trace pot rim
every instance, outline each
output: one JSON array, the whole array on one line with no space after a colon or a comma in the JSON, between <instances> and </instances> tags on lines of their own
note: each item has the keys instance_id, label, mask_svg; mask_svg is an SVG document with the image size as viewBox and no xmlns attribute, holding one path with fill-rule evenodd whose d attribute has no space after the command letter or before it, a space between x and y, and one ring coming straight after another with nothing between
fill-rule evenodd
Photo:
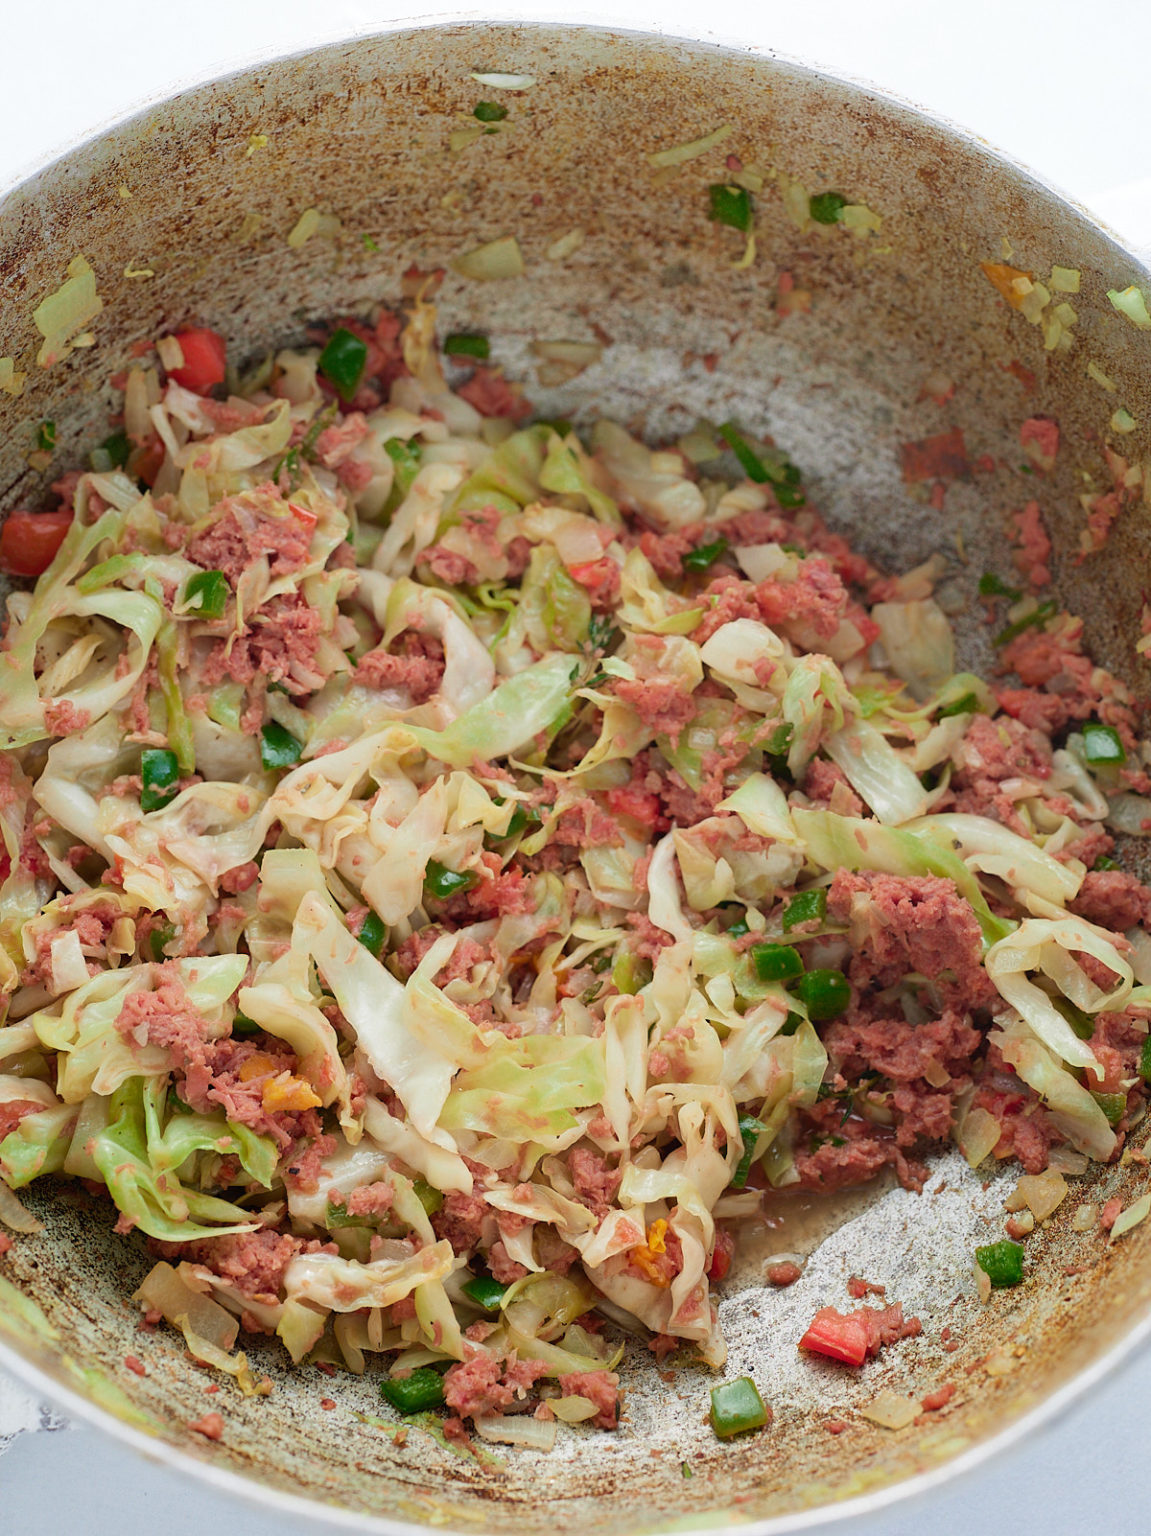
<instances>
[{"instance_id":1,"label":"pot rim","mask_svg":"<svg viewBox=\"0 0 1151 1536\"><path fill-rule=\"evenodd\" d=\"M257 51L226 61L216 73L188 77L152 93L78 137L54 146L0 185L0 214L8 200L76 153L106 136L125 130L154 109L201 89L227 86L256 70L274 67L323 52L408 33L448 29L516 28L538 32L608 35L656 45L681 45L719 55L737 55L866 93L879 104L910 115L1046 192L1115 246L1130 263L1151 275L1151 251L1134 250L1123 235L1048 177L943 113L868 79L729 34L694 35L614 24L606 14L582 8L571 21L481 10L451 11L389 19L333 34L320 32L281 51ZM0 1367L68 1415L108 1434L142 1456L221 1492L295 1519L334 1530L355 1530L379 1536L426 1536L427 1526L388 1516L345 1508L255 1480L135 1427L67 1385L0 1338ZM745 1536L782 1536L873 1515L899 1502L921 1499L946 1482L967 1475L1059 1419L1104 1378L1129 1362L1151 1339L1151 1305L1124 1336L1044 1399L1000 1430L937 1466L882 1488L811 1509L738 1523ZM676 1529L715 1527L715 1512L677 1518ZM475 1536L454 1525L442 1525L443 1536ZM636 1536L668 1529L659 1523L638 1528Z\"/></svg>"}]
</instances>

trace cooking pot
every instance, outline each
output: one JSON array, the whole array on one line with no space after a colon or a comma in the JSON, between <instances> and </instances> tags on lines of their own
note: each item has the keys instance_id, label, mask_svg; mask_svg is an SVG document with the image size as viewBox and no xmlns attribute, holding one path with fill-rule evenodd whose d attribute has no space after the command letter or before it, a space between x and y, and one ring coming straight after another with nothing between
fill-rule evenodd
<instances>
[{"instance_id":1,"label":"cooking pot","mask_svg":"<svg viewBox=\"0 0 1151 1536\"><path fill-rule=\"evenodd\" d=\"M250 360L303 337L309 320L360 312L400 295L408 269L449 269L438 298L443 329L480 328L546 416L618 418L658 441L707 416L773 435L803 469L811 501L877 563L902 571L940 552L964 666L990 672L995 663L976 582L987 568L1009 574L1004 516L1036 497L1055 542L1054 594L1084 621L1094 655L1146 696L1146 674L1136 656L1149 525L1144 505L1126 505L1103 549L1083 556L1087 499L1111 489L1108 444L1133 466L1148 449L1147 335L1108 300L1148 274L1093 218L977 140L872 91L749 51L580 27L473 24L395 31L253 68L151 107L31 177L0 204L0 364L0 503L40 505L49 480L105 436L118 399L108 382L144 344L180 321L212 325ZM627 1410L618 1434L564 1430L553 1454L461 1455L417 1428L400 1447L380 1425L376 1379L286 1367L276 1343L255 1341L248 1352L275 1383L270 1397L215 1396L226 1427L216 1444L188 1432L205 1410L205 1376L170 1330L142 1335L131 1293L151 1262L140 1241L112 1235L109 1208L71 1184L25 1192L47 1230L18 1240L0 1265L0 1364L138 1448L239 1493L367 1532L434 1526L524 1536L577 1526L610 1533L725 1524L772 1532L923 1488L1030 1430L1142 1340L1151 1325L1151 1223L1112 1243L1076 1219L1081 1207L1143 1192L1138 1165L1094 1169L1029 1240L1027 1283L980 1303L971 1270L974 1246L1000 1237L1015 1165L970 1170L956 1151L938 1159L924 1194L877 1187L834 1203L777 1201L723 1295L729 1376L753 1375L775 1415L768 1431L721 1445L703 1421L712 1378L702 1366L664 1375L638 1340L622 1365ZM797 1339L819 1305L841 1304L849 1274L881 1284L925 1330L855 1375L797 1353ZM66 358L41 368L33 312L81 255L92 267L102 307ZM740 175L752 189L755 241L709 217L709 185ZM1025 476L1019 425L1037 414L1058 420L1062 442L1053 473ZM523 273L488 281L460 275L452 262L509 235L518 241ZM558 384L532 342L599 342L600 358ZM781 1250L811 1253L801 1280L785 1291L763 1286L764 1258ZM949 462L923 478L902 446L954 432ZM808 197L832 190L856 213L826 226L804 216ZM473 133L478 98L508 106L498 133ZM28 458L43 419L58 424L52 467ZM957 1391L944 1408L911 1416L907 1406L952 1381ZM1008 267L1050 290L1029 300ZM144 1357L146 1377L126 1370L125 1355Z\"/></svg>"}]
</instances>

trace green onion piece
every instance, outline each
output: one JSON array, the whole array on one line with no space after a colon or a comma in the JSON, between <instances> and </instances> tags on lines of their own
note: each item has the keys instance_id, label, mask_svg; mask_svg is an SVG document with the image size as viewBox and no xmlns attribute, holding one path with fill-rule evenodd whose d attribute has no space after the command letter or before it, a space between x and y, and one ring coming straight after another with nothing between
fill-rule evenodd
<instances>
[{"instance_id":1,"label":"green onion piece","mask_svg":"<svg viewBox=\"0 0 1151 1536\"><path fill-rule=\"evenodd\" d=\"M695 1476L689 1462L685 1461L681 1465L681 1472L684 1479L689 1479Z\"/></svg>"},{"instance_id":2,"label":"green onion piece","mask_svg":"<svg viewBox=\"0 0 1151 1536\"><path fill-rule=\"evenodd\" d=\"M176 928L170 924L166 924L153 930L149 936L149 946L152 958L157 963L161 963L168 958L165 952L167 946L176 939Z\"/></svg>"},{"instance_id":3,"label":"green onion piece","mask_svg":"<svg viewBox=\"0 0 1151 1536\"><path fill-rule=\"evenodd\" d=\"M1013 1287L1023 1281L1023 1262L1024 1248L1019 1244L1006 1239L992 1244L975 1248L976 1263L988 1276L993 1288Z\"/></svg>"},{"instance_id":4,"label":"green onion piece","mask_svg":"<svg viewBox=\"0 0 1151 1536\"><path fill-rule=\"evenodd\" d=\"M741 1377L712 1389L710 1395L711 1400L710 1417L714 1432L722 1440L746 1431L764 1427L768 1421L768 1411L751 1377Z\"/></svg>"},{"instance_id":5,"label":"green onion piece","mask_svg":"<svg viewBox=\"0 0 1151 1536\"><path fill-rule=\"evenodd\" d=\"M980 595L985 597L996 596L1007 598L1013 602L1018 600L1022 595L1020 590L1007 584L996 573L987 572L980 579L978 588Z\"/></svg>"},{"instance_id":6,"label":"green onion piece","mask_svg":"<svg viewBox=\"0 0 1151 1536\"><path fill-rule=\"evenodd\" d=\"M261 733L261 760L264 768L270 770L282 770L293 766L300 761L303 749L302 744L276 721L269 721L263 727Z\"/></svg>"},{"instance_id":7,"label":"green onion piece","mask_svg":"<svg viewBox=\"0 0 1151 1536\"><path fill-rule=\"evenodd\" d=\"M361 238L364 250L368 253L378 253L381 247L369 233L363 233Z\"/></svg>"},{"instance_id":8,"label":"green onion piece","mask_svg":"<svg viewBox=\"0 0 1151 1536\"><path fill-rule=\"evenodd\" d=\"M248 1016L237 1010L233 1017L231 1029L233 1035L249 1035L260 1032L261 1026Z\"/></svg>"},{"instance_id":9,"label":"green onion piece","mask_svg":"<svg viewBox=\"0 0 1151 1536\"><path fill-rule=\"evenodd\" d=\"M50 452L55 449L57 441L57 430L55 421L46 420L39 425L36 436L36 447L39 452Z\"/></svg>"},{"instance_id":10,"label":"green onion piece","mask_svg":"<svg viewBox=\"0 0 1151 1536\"><path fill-rule=\"evenodd\" d=\"M1100 872L1119 869L1121 867L1118 861L1106 854L1102 854L1097 857L1092 867L1094 872Z\"/></svg>"},{"instance_id":11,"label":"green onion piece","mask_svg":"<svg viewBox=\"0 0 1151 1536\"><path fill-rule=\"evenodd\" d=\"M399 1413L407 1415L428 1411L443 1406L444 1398L442 1378L436 1371L426 1366L414 1369L408 1376L388 1379L380 1383L380 1393L382 1398Z\"/></svg>"},{"instance_id":12,"label":"green onion piece","mask_svg":"<svg viewBox=\"0 0 1151 1536\"><path fill-rule=\"evenodd\" d=\"M445 338L442 350L447 356L461 356L487 361L490 355L490 343L488 337L482 334L461 332L450 334Z\"/></svg>"},{"instance_id":13,"label":"green onion piece","mask_svg":"<svg viewBox=\"0 0 1151 1536\"><path fill-rule=\"evenodd\" d=\"M721 536L714 540L697 546L683 555L681 563L684 569L693 572L704 572L729 549L727 538Z\"/></svg>"},{"instance_id":14,"label":"green onion piece","mask_svg":"<svg viewBox=\"0 0 1151 1536\"><path fill-rule=\"evenodd\" d=\"M773 943L765 943L752 946L750 953L756 972L762 981L784 981L801 976L804 971L803 961L799 953L793 946Z\"/></svg>"},{"instance_id":15,"label":"green onion piece","mask_svg":"<svg viewBox=\"0 0 1151 1536\"><path fill-rule=\"evenodd\" d=\"M503 121L508 115L508 108L502 104L486 101L478 101L473 109L473 116L482 123L491 123Z\"/></svg>"},{"instance_id":16,"label":"green onion piece","mask_svg":"<svg viewBox=\"0 0 1151 1536\"><path fill-rule=\"evenodd\" d=\"M156 811L168 804L178 794L177 785L180 774L176 754L168 749L146 748L141 752L141 769L142 787L140 801L142 809L146 812Z\"/></svg>"},{"instance_id":17,"label":"green onion piece","mask_svg":"<svg viewBox=\"0 0 1151 1536\"><path fill-rule=\"evenodd\" d=\"M848 204L848 199L838 192L827 191L810 196L809 202L809 212L812 219L820 224L833 225L838 222L842 211Z\"/></svg>"},{"instance_id":18,"label":"green onion piece","mask_svg":"<svg viewBox=\"0 0 1151 1536\"><path fill-rule=\"evenodd\" d=\"M479 1276L462 1285L463 1292L481 1308L490 1312L498 1310L508 1287L498 1282L489 1276Z\"/></svg>"},{"instance_id":19,"label":"green onion piece","mask_svg":"<svg viewBox=\"0 0 1151 1536\"><path fill-rule=\"evenodd\" d=\"M752 222L752 207L750 194L745 188L727 184L714 184L709 187L710 207L710 219L745 233L750 230Z\"/></svg>"},{"instance_id":20,"label":"green onion piece","mask_svg":"<svg viewBox=\"0 0 1151 1536\"><path fill-rule=\"evenodd\" d=\"M1092 1097L1096 1102L1111 1126L1117 1126L1122 1120L1127 1108L1127 1097L1125 1092L1111 1093L1092 1090Z\"/></svg>"},{"instance_id":21,"label":"green onion piece","mask_svg":"<svg viewBox=\"0 0 1151 1536\"><path fill-rule=\"evenodd\" d=\"M428 860L424 882L424 889L428 895L441 900L446 900L455 895L472 889L479 883L480 876L473 870L463 872L452 870L435 860Z\"/></svg>"},{"instance_id":22,"label":"green onion piece","mask_svg":"<svg viewBox=\"0 0 1151 1536\"><path fill-rule=\"evenodd\" d=\"M367 343L343 327L334 332L321 353L318 362L318 369L334 387L345 402L350 401L354 396L363 376L368 354Z\"/></svg>"},{"instance_id":23,"label":"green onion piece","mask_svg":"<svg viewBox=\"0 0 1151 1536\"><path fill-rule=\"evenodd\" d=\"M822 925L826 921L827 895L825 888L819 888L799 893L790 900L784 908L782 916L782 925L786 933L802 923L817 922Z\"/></svg>"},{"instance_id":24,"label":"green onion piece","mask_svg":"<svg viewBox=\"0 0 1151 1536\"><path fill-rule=\"evenodd\" d=\"M805 499L801 486L800 470L780 453L763 458L754 452L731 421L721 424L717 431L735 455L748 478L758 484L771 483L779 506L789 509L805 506Z\"/></svg>"},{"instance_id":25,"label":"green onion piece","mask_svg":"<svg viewBox=\"0 0 1151 1536\"><path fill-rule=\"evenodd\" d=\"M763 750L766 755L773 757L783 757L788 751L794 731L792 723L785 723L776 726L771 735L763 744Z\"/></svg>"},{"instance_id":26,"label":"green onion piece","mask_svg":"<svg viewBox=\"0 0 1151 1536\"><path fill-rule=\"evenodd\" d=\"M434 1214L443 1205L444 1195L439 1191L422 1179L418 1178L413 1181L413 1192L420 1201L428 1215Z\"/></svg>"},{"instance_id":27,"label":"green onion piece","mask_svg":"<svg viewBox=\"0 0 1151 1536\"><path fill-rule=\"evenodd\" d=\"M1145 1083L1151 1083L1151 1033L1144 1040L1142 1047L1139 1065L1139 1074Z\"/></svg>"},{"instance_id":28,"label":"green onion piece","mask_svg":"<svg viewBox=\"0 0 1151 1536\"><path fill-rule=\"evenodd\" d=\"M219 619L224 615L231 588L223 572L219 570L205 570L197 573L187 581L184 592L184 603L190 607L194 607L197 615L209 619Z\"/></svg>"},{"instance_id":29,"label":"green onion piece","mask_svg":"<svg viewBox=\"0 0 1151 1536\"><path fill-rule=\"evenodd\" d=\"M827 969L814 969L799 978L792 988L793 994L806 1005L810 1019L814 1022L823 1022L841 1016L850 1004L851 994L850 984L841 971Z\"/></svg>"},{"instance_id":30,"label":"green onion piece","mask_svg":"<svg viewBox=\"0 0 1151 1536\"><path fill-rule=\"evenodd\" d=\"M967 693L946 705L939 710L937 716L939 720L964 714L978 712L978 699L974 693Z\"/></svg>"},{"instance_id":31,"label":"green onion piece","mask_svg":"<svg viewBox=\"0 0 1151 1536\"><path fill-rule=\"evenodd\" d=\"M748 1115L742 1115L739 1120L739 1127L743 1143L743 1151L739 1164L731 1182L733 1188L741 1189L746 1186L758 1138L766 1128L762 1122L756 1118Z\"/></svg>"},{"instance_id":32,"label":"green onion piece","mask_svg":"<svg viewBox=\"0 0 1151 1536\"><path fill-rule=\"evenodd\" d=\"M357 937L359 942L371 953L378 958L381 953L385 935L384 923L374 911L369 911L363 920Z\"/></svg>"},{"instance_id":33,"label":"green onion piece","mask_svg":"<svg viewBox=\"0 0 1151 1536\"><path fill-rule=\"evenodd\" d=\"M1091 720L1083 726L1084 754L1087 762L1094 765L1111 764L1123 764L1126 760L1127 755L1119 734L1113 727Z\"/></svg>"},{"instance_id":34,"label":"green onion piece","mask_svg":"<svg viewBox=\"0 0 1151 1536\"><path fill-rule=\"evenodd\" d=\"M1030 628L1044 623L1057 613L1057 603L1053 600L1047 600L1038 605L1033 611L1006 627L994 637L993 643L998 647L1008 643Z\"/></svg>"}]
</instances>

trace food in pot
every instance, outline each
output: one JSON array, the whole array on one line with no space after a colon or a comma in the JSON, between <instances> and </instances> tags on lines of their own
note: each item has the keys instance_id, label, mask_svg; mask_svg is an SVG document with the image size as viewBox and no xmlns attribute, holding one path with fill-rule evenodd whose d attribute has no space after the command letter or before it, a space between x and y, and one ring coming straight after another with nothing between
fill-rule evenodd
<instances>
[{"instance_id":1,"label":"food in pot","mask_svg":"<svg viewBox=\"0 0 1151 1536\"><path fill-rule=\"evenodd\" d=\"M992 572L982 586L1001 661L991 680L960 672L932 565L887 577L824 523L787 455L729 421L653 451L616 423L539 422L477 334L435 339L434 308L421 301L363 323L347 318L238 376L217 333L193 326L166 337L123 376L123 420L82 469L56 482L57 509L12 513L0 537L0 560L27 583L11 595L0 686L5 874L0 893L0 1218L23 1233L37 1228L13 1191L59 1173L108 1190L118 1230L156 1256L139 1303L182 1329L193 1354L258 1392L238 1332L277 1334L292 1357L385 1368L384 1399L399 1414L445 1409L445 1431L546 1446L562 1423L618 1424L619 1325L643 1331L659 1359L678 1349L724 1364L716 1302L745 1224L788 1187L831 1192L885 1172L920 1190L933 1152L956 1142L972 1164L1013 1155L1031 1176L1113 1159L1145 1107L1151 892L1117 862L1114 835L1151 829L1151 781L1131 695L1084 653L1081 622L1042 597L1050 549L1037 505L1016 519L1019 589ZM817 1313L803 1347L855 1364L919 1326L896 1305ZM766 1422L756 1389L736 1380L712 1410L721 1435ZM991 1287L1020 1281L1023 1248L1011 1240L979 1250Z\"/></svg>"}]
</instances>

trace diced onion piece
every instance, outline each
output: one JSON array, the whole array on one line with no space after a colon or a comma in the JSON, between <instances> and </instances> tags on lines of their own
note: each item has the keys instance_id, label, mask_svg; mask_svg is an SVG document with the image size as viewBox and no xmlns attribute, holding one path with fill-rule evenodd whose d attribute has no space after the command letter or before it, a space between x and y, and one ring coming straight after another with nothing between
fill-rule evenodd
<instances>
[{"instance_id":1,"label":"diced onion piece","mask_svg":"<svg viewBox=\"0 0 1151 1536\"><path fill-rule=\"evenodd\" d=\"M543 360L545 366L539 370L540 377L549 387L575 377L602 357L603 349L601 343L558 340L545 341L532 341L530 349L535 355ZM545 368L549 371L548 379L544 379Z\"/></svg>"},{"instance_id":2,"label":"diced onion piece","mask_svg":"<svg viewBox=\"0 0 1151 1536\"><path fill-rule=\"evenodd\" d=\"M537 82L535 77L520 74L479 72L471 74L470 78L479 84L495 90L514 92L522 92L531 89Z\"/></svg>"},{"instance_id":3,"label":"diced onion piece","mask_svg":"<svg viewBox=\"0 0 1151 1536\"><path fill-rule=\"evenodd\" d=\"M193 1332L200 1338L222 1350L229 1350L234 1346L239 1328L237 1319L211 1299L192 1289L170 1264L161 1261L150 1270L133 1298L142 1303L145 1309L154 1309L162 1313L166 1320L178 1326L177 1319L183 1316Z\"/></svg>"},{"instance_id":4,"label":"diced onion piece","mask_svg":"<svg viewBox=\"0 0 1151 1536\"><path fill-rule=\"evenodd\" d=\"M1112 415L1110 423L1112 430L1122 435L1128 434L1136 430L1138 423L1128 410L1124 407L1119 407Z\"/></svg>"},{"instance_id":5,"label":"diced onion piece","mask_svg":"<svg viewBox=\"0 0 1151 1536\"><path fill-rule=\"evenodd\" d=\"M169 373L182 369L185 364L185 359L182 346L177 336L171 335L160 338L156 345L157 354L162 365Z\"/></svg>"},{"instance_id":6,"label":"diced onion piece","mask_svg":"<svg viewBox=\"0 0 1151 1536\"><path fill-rule=\"evenodd\" d=\"M1050 281L1050 286L1053 292L1062 293L1079 293L1081 274L1079 270L1054 265L1051 270Z\"/></svg>"},{"instance_id":7,"label":"diced onion piece","mask_svg":"<svg viewBox=\"0 0 1151 1536\"><path fill-rule=\"evenodd\" d=\"M103 309L103 302L97 293L95 273L84 257L78 254L68 265L68 277L59 289L46 297L33 312L32 319L44 339L36 360L40 368L48 368L65 357L76 343L75 339Z\"/></svg>"},{"instance_id":8,"label":"diced onion piece","mask_svg":"<svg viewBox=\"0 0 1151 1536\"><path fill-rule=\"evenodd\" d=\"M56 995L84 986L89 979L88 967L77 932L73 929L67 929L53 938L49 947L51 988Z\"/></svg>"},{"instance_id":9,"label":"diced onion piece","mask_svg":"<svg viewBox=\"0 0 1151 1536\"><path fill-rule=\"evenodd\" d=\"M0 1222L15 1231L26 1234L35 1234L44 1230L44 1224L26 1209L7 1184L0 1179Z\"/></svg>"},{"instance_id":10,"label":"diced onion piece","mask_svg":"<svg viewBox=\"0 0 1151 1536\"><path fill-rule=\"evenodd\" d=\"M724 124L707 136L648 155L648 162L653 168L660 169L679 166L703 155L729 138L734 130L732 124Z\"/></svg>"},{"instance_id":11,"label":"diced onion piece","mask_svg":"<svg viewBox=\"0 0 1151 1536\"><path fill-rule=\"evenodd\" d=\"M189 1351L196 1360L225 1372L235 1378L243 1396L265 1395L269 1388L265 1386L262 1393L249 1368L246 1356L243 1352L232 1354L199 1335L192 1327L186 1314L181 1314L173 1320L182 1333Z\"/></svg>"},{"instance_id":12,"label":"diced onion piece","mask_svg":"<svg viewBox=\"0 0 1151 1536\"><path fill-rule=\"evenodd\" d=\"M1151 331L1151 314L1149 314L1145 297L1141 289L1134 284L1123 290L1108 290L1107 296L1113 307L1139 329Z\"/></svg>"},{"instance_id":13,"label":"diced onion piece","mask_svg":"<svg viewBox=\"0 0 1151 1536\"><path fill-rule=\"evenodd\" d=\"M865 235L872 232L877 233L882 229L883 218L864 205L848 204L840 209L837 222L844 227L860 235Z\"/></svg>"},{"instance_id":14,"label":"diced onion piece","mask_svg":"<svg viewBox=\"0 0 1151 1536\"><path fill-rule=\"evenodd\" d=\"M1048 1167L1069 1176L1078 1177L1085 1173L1089 1165L1089 1160L1086 1155L1069 1147L1056 1147L1051 1149Z\"/></svg>"},{"instance_id":15,"label":"diced onion piece","mask_svg":"<svg viewBox=\"0 0 1151 1536\"><path fill-rule=\"evenodd\" d=\"M1114 796L1110 802L1110 810L1106 821L1110 827L1125 834L1135 836L1151 836L1151 800L1133 793L1125 793Z\"/></svg>"},{"instance_id":16,"label":"diced onion piece","mask_svg":"<svg viewBox=\"0 0 1151 1536\"><path fill-rule=\"evenodd\" d=\"M1151 1212L1151 1191L1122 1211L1111 1228L1110 1239L1113 1242L1144 1220Z\"/></svg>"},{"instance_id":17,"label":"diced onion piece","mask_svg":"<svg viewBox=\"0 0 1151 1536\"><path fill-rule=\"evenodd\" d=\"M1093 1204L1085 1203L1078 1206L1072 1218L1071 1223L1072 1230L1079 1232L1084 1232L1092 1229L1098 1218L1098 1207Z\"/></svg>"},{"instance_id":18,"label":"diced onion piece","mask_svg":"<svg viewBox=\"0 0 1151 1536\"><path fill-rule=\"evenodd\" d=\"M22 393L27 377L26 372L16 372L14 359L10 356L0 358L0 390L14 397Z\"/></svg>"},{"instance_id":19,"label":"diced onion piece","mask_svg":"<svg viewBox=\"0 0 1151 1536\"><path fill-rule=\"evenodd\" d=\"M477 1417L474 1421L476 1432L484 1440L495 1443L504 1443L549 1453L554 1448L557 1430L555 1420L540 1420L528 1415L505 1416L501 1415Z\"/></svg>"},{"instance_id":20,"label":"diced onion piece","mask_svg":"<svg viewBox=\"0 0 1151 1536\"><path fill-rule=\"evenodd\" d=\"M1036 1220L1041 1221L1051 1214L1062 1202L1070 1191L1062 1173L1049 1168L1039 1175L1023 1175L1005 1203L1006 1210L1014 1212L1028 1208Z\"/></svg>"},{"instance_id":21,"label":"diced onion piece","mask_svg":"<svg viewBox=\"0 0 1151 1536\"><path fill-rule=\"evenodd\" d=\"M1110 393L1116 393L1117 385L1093 362L1088 361L1087 372L1090 377Z\"/></svg>"},{"instance_id":22,"label":"diced onion piece","mask_svg":"<svg viewBox=\"0 0 1151 1536\"><path fill-rule=\"evenodd\" d=\"M565 260L577 251L584 243L587 234L581 229L573 229L566 234L558 238L547 247L544 254L546 259L552 262L560 262Z\"/></svg>"},{"instance_id":23,"label":"diced onion piece","mask_svg":"<svg viewBox=\"0 0 1151 1536\"><path fill-rule=\"evenodd\" d=\"M302 213L287 237L287 244L294 249L302 247L307 241L315 236L324 238L334 236L340 228L340 220L333 215L323 214L315 207L310 207Z\"/></svg>"},{"instance_id":24,"label":"diced onion piece","mask_svg":"<svg viewBox=\"0 0 1151 1536\"><path fill-rule=\"evenodd\" d=\"M578 1423L593 1417L598 1411L596 1404L592 1400L577 1394L550 1401L550 1406L557 1419L567 1423Z\"/></svg>"},{"instance_id":25,"label":"diced onion piece","mask_svg":"<svg viewBox=\"0 0 1151 1536\"><path fill-rule=\"evenodd\" d=\"M916 1399L889 1392L884 1392L870 1402L862 1406L859 1411L861 1416L882 1427L896 1430L908 1426L921 1413L921 1405Z\"/></svg>"},{"instance_id":26,"label":"diced onion piece","mask_svg":"<svg viewBox=\"0 0 1151 1536\"><path fill-rule=\"evenodd\" d=\"M963 1122L958 1134L960 1149L971 1168L976 1168L992 1153L1002 1136L1002 1129L996 1118L988 1110L976 1108L969 1111Z\"/></svg>"},{"instance_id":27,"label":"diced onion piece","mask_svg":"<svg viewBox=\"0 0 1151 1536\"><path fill-rule=\"evenodd\" d=\"M484 244L460 255L449 262L452 268L459 276L481 281L491 281L519 277L524 274L525 268L518 242L514 235L508 235Z\"/></svg>"}]
</instances>

